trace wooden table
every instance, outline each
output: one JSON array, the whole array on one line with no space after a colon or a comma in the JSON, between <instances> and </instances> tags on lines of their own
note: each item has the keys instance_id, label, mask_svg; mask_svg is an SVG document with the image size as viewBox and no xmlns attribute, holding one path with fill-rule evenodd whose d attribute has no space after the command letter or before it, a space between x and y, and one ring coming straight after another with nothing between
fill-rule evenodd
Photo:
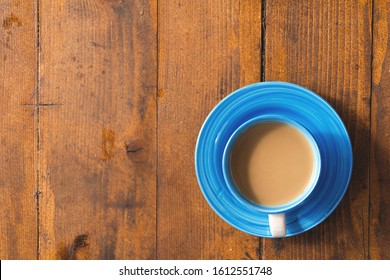
<instances>
[{"instance_id":1,"label":"wooden table","mask_svg":"<svg viewBox=\"0 0 390 280\"><path fill-rule=\"evenodd\" d=\"M7 259L390 259L390 0L333 1L228 0L40 0L22 1L0 0L0 217L0 258ZM265 80L288 81L302 85L318 93L334 106L347 126L353 144L354 168L351 183L343 201L328 219L310 231L295 237L274 240L257 238L239 231L222 221L211 209L201 194L194 172L194 150L198 132L207 114L222 98L241 86Z\"/></svg>"}]
</instances>

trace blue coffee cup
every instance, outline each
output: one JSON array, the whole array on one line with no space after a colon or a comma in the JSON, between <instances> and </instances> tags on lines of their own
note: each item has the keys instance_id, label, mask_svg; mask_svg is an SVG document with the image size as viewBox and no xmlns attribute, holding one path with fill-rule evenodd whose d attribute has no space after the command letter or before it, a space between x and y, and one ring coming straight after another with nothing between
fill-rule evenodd
<instances>
[{"instance_id":1,"label":"blue coffee cup","mask_svg":"<svg viewBox=\"0 0 390 280\"><path fill-rule=\"evenodd\" d=\"M242 231L256 236L272 238L283 234L272 234L270 226L270 218L279 218L273 214L281 214L285 224L285 236L292 236L306 231L316 226L329 216L341 201L348 187L352 170L352 148L348 133L342 121L334 109L321 97L308 89L294 84L283 82L264 82L253 84L239 89L229 95L219 102L206 118L199 133L195 150L195 166L198 182L203 195L210 206L222 219L234 227ZM234 142L235 135L240 135L245 126L257 121L275 117L282 122L287 122L300 130L314 145L313 151L318 151L318 163L319 174L315 184L308 186L304 196L290 205L283 205L283 208L273 209L265 209L260 206L249 203L235 191L234 185L229 177L227 162L230 144Z\"/></svg>"},{"instance_id":2,"label":"blue coffee cup","mask_svg":"<svg viewBox=\"0 0 390 280\"><path fill-rule=\"evenodd\" d=\"M317 183L320 174L321 166L321 159L319 150L316 142L307 129L297 122L284 116L274 115L264 115L250 119L237 128L230 137L226 145L223 153L222 164L223 173L226 184L229 190L232 194L234 198L245 206L253 208L254 210L268 215L269 225L271 233L273 237L284 237L286 234L286 211L287 213L302 204L313 191ZM232 160L231 156L233 148L237 141L243 135L250 129L255 126L260 125L265 123L277 123L291 126L302 134L309 144L313 155L313 167L310 179L304 187L304 191L294 199L286 203L275 206L262 205L247 198L239 189L231 173L231 168Z\"/></svg>"}]
</instances>

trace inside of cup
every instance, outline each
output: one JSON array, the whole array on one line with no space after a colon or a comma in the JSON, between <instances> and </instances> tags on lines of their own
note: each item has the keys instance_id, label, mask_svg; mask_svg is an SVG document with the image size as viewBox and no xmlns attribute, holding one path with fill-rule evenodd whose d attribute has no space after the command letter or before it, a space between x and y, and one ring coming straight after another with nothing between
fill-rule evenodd
<instances>
[{"instance_id":1,"label":"inside of cup","mask_svg":"<svg viewBox=\"0 0 390 280\"><path fill-rule=\"evenodd\" d=\"M224 178L230 191L238 201L248 207L254 208L257 210L268 213L279 213L287 211L298 205L310 195L316 184L319 176L321 166L319 149L313 137L307 129L297 122L282 116L269 115L265 116L257 117L247 121L238 127L231 136L226 145L223 156L223 164L222 162ZM259 124L280 124L287 125L295 129L305 137L311 148L313 156L313 166L311 176L309 181L306 185L301 193L293 199L286 202L286 203L274 205L267 205L256 202L250 199L241 192L236 183L232 175L231 160L232 152L236 144L245 133Z\"/></svg>"}]
</instances>

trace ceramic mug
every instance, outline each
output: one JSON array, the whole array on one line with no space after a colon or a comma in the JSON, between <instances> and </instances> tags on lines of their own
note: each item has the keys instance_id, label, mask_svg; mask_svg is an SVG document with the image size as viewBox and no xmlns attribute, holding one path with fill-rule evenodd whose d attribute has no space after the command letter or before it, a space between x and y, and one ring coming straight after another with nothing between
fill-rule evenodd
<instances>
[{"instance_id":1,"label":"ceramic mug","mask_svg":"<svg viewBox=\"0 0 390 280\"><path fill-rule=\"evenodd\" d=\"M320 223L330 215L340 202L347 189L352 171L352 149L348 133L342 121L334 109L323 99L313 92L305 88L294 84L283 82L260 82L241 88L230 94L218 103L206 118L199 133L195 150L195 168L200 190L210 206L223 220L241 231L257 236L271 238L275 237L277 233L271 232L270 225L278 225L277 229L281 229L279 235L285 230L285 237L293 236L309 230ZM226 148L234 135L238 135L248 121L258 118L267 118L271 116L276 117L281 121L288 122L305 134L308 140L312 139L313 151L320 151L316 165L320 172L317 179L313 174L313 183L307 189L304 195L292 205L274 209L265 209L260 206L249 203L236 192L234 186L228 176L226 162L229 152ZM281 218L278 224L273 222L274 218ZM273 215L283 213L279 216L273 216Z\"/></svg>"},{"instance_id":2,"label":"ceramic mug","mask_svg":"<svg viewBox=\"0 0 390 280\"><path fill-rule=\"evenodd\" d=\"M245 206L251 208L260 213L260 212L268 215L268 219L270 230L272 237L282 237L286 236L286 212L292 211L304 202L313 191L317 183L320 174L321 166L321 159L319 149L315 140L312 136L309 131L296 121L285 116L281 115L262 115L248 120L236 129L229 139L226 145L223 153L222 164L224 179L229 190L236 199ZM262 123L277 123L289 125L297 130L305 137L311 148L313 156L313 168L310 179L303 191L294 199L287 203L274 206L268 206L259 204L252 201L242 194L236 184L231 173L231 156L233 148L239 138L247 131L251 128Z\"/></svg>"}]
</instances>

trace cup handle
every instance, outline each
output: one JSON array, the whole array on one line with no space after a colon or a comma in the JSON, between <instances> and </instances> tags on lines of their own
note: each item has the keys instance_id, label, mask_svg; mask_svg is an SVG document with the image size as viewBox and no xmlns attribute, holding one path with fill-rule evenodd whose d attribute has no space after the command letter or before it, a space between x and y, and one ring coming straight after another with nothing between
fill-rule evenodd
<instances>
[{"instance_id":1,"label":"cup handle","mask_svg":"<svg viewBox=\"0 0 390 280\"><path fill-rule=\"evenodd\" d=\"M269 214L268 217L270 229L271 233L273 237L285 237L286 235L286 218L284 213L281 213L277 214Z\"/></svg>"}]
</instances>

